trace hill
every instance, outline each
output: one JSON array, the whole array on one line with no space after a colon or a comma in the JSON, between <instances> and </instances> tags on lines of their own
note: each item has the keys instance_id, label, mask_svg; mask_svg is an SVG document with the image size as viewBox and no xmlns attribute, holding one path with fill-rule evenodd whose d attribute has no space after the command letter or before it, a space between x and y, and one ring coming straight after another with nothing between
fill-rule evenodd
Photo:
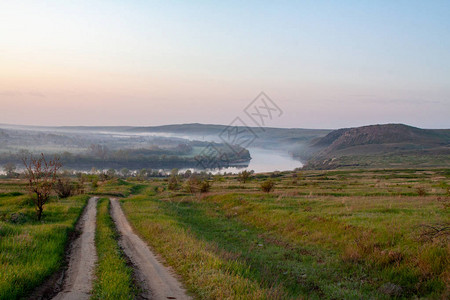
<instances>
[{"instance_id":1,"label":"hill","mask_svg":"<svg viewBox=\"0 0 450 300\"><path fill-rule=\"evenodd\" d=\"M450 130L440 130L422 129L402 124L386 124L382 125L373 125L354 128L346 128L333 131L323 137L313 140L300 155L308 159L307 168L328 169L343 167L380 167L417 166L418 162L424 166L442 166L447 165L450 157Z\"/></svg>"}]
</instances>

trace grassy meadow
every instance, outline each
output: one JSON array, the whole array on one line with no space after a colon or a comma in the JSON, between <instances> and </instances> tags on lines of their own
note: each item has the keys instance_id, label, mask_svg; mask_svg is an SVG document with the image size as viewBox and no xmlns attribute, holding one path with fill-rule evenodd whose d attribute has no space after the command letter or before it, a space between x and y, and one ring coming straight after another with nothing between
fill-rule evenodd
<instances>
[{"instance_id":1,"label":"grassy meadow","mask_svg":"<svg viewBox=\"0 0 450 300\"><path fill-rule=\"evenodd\" d=\"M90 195L102 195L98 205L96 240L98 259L93 294L94 299L132 299L138 297L139 292L134 285L132 267L128 265L117 243L118 236L109 213L109 196L119 197L127 218L136 231L161 258L168 265L177 273L190 293L199 299L371 299L414 298L445 299L450 296L449 230L450 216L450 171L446 169L427 169L421 170L400 169L396 170L358 170L279 172L253 175L247 183L241 183L236 175L218 175L209 177L212 188L206 193L189 193L186 188L187 179L178 178L178 184L169 189L171 181L167 178L155 178L140 181L134 178L101 181L93 175L90 181L85 182L86 190ZM64 252L68 237L89 196L78 196L65 199L52 198L45 208L43 222L36 221L35 210L22 180L1 180L0 185L0 299L17 299L28 294L63 264ZM274 190L268 193L261 191L261 184L268 180L275 182Z\"/></svg>"},{"instance_id":2,"label":"grassy meadow","mask_svg":"<svg viewBox=\"0 0 450 300\"><path fill-rule=\"evenodd\" d=\"M450 281L449 254L449 183L450 174L448 170L378 170L374 171L313 171L260 174L255 175L251 181L244 184L238 182L235 176L215 176L212 191L202 194L188 194L183 189L168 191L166 181L154 181L139 194L123 199L122 204L128 218L137 231L182 277L188 289L201 298L271 298L388 298L392 297L405 298L415 297L444 298L449 296ZM269 178L277 184L273 193L260 192L260 183Z\"/></svg>"},{"instance_id":3,"label":"grassy meadow","mask_svg":"<svg viewBox=\"0 0 450 300\"><path fill-rule=\"evenodd\" d=\"M77 196L59 200L54 198L46 205L42 222L37 221L33 203L28 195L24 194L26 190L24 183L19 181L6 181L0 181L0 299L17 299L25 295L38 286L48 277L58 270L64 260L65 249L68 239L68 234L73 231L76 222L86 203L88 196Z\"/></svg>"}]
</instances>

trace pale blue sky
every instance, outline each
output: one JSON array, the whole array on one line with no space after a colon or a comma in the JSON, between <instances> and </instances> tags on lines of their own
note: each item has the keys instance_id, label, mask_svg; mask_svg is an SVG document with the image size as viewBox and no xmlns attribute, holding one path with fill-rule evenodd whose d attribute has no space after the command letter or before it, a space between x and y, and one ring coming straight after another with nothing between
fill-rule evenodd
<instances>
[{"instance_id":1,"label":"pale blue sky","mask_svg":"<svg viewBox=\"0 0 450 300\"><path fill-rule=\"evenodd\" d=\"M2 105L0 123L56 125L150 125L193 122L226 124L243 114L242 110L261 91L265 91L283 110L285 114L268 125L284 127L335 128L378 123L399 122L421 127L434 128L450 128L450 1L174 1L1 1L0 6L0 101Z\"/></svg>"}]
</instances>

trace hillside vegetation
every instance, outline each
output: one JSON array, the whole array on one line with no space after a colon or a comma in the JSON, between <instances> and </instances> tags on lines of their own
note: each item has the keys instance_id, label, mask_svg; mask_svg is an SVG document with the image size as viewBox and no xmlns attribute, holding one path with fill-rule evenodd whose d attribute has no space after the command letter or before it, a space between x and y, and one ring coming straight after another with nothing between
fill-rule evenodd
<instances>
[{"instance_id":1,"label":"hillside vegetation","mask_svg":"<svg viewBox=\"0 0 450 300\"><path fill-rule=\"evenodd\" d=\"M414 167L418 166L425 167L450 166L450 130L429 130L417 128L401 124L388 124L384 125L375 125L336 130L323 137L311 142L302 154L308 158L307 169L329 169L347 167Z\"/></svg>"}]
</instances>

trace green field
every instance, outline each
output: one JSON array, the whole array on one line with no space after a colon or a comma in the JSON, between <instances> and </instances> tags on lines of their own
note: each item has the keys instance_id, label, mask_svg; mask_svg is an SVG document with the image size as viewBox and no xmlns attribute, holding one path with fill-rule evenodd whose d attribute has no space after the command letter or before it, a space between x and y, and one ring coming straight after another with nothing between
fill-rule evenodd
<instances>
[{"instance_id":1,"label":"green field","mask_svg":"<svg viewBox=\"0 0 450 300\"><path fill-rule=\"evenodd\" d=\"M52 199L45 207L43 222L37 222L33 203L28 195L24 195L25 187L22 183L7 181L0 181L0 299L16 299L28 293L56 271L63 264L65 248L69 234L74 230L74 226L88 198L87 196L77 196L62 200Z\"/></svg>"},{"instance_id":2,"label":"green field","mask_svg":"<svg viewBox=\"0 0 450 300\"><path fill-rule=\"evenodd\" d=\"M134 229L162 259L166 265L170 265L192 295L199 299L331 299L448 298L450 294L449 232L450 214L450 171L446 169L431 169L419 170L404 169L400 170L363 170L311 171L256 174L246 183L240 183L235 175L209 177L212 187L209 192L194 194L185 192L186 179L180 179L179 189L168 190L168 179L155 178L147 181L127 180L99 181L97 187L91 187L90 194L119 196L126 215ZM2 299L15 299L28 293L61 266L67 237L86 202L87 196L72 197L66 200L53 199L46 207L44 221L40 224L35 219L33 207L21 181L0 181L0 294ZM139 294L133 284L132 271L117 244L118 237L108 212L109 202L103 197L98 204L96 243L99 260L96 271L93 295L96 299L130 299ZM260 184L268 179L275 181L275 190L270 193L261 192Z\"/></svg>"},{"instance_id":3,"label":"green field","mask_svg":"<svg viewBox=\"0 0 450 300\"><path fill-rule=\"evenodd\" d=\"M430 226L449 226L449 170L416 171L412 170L390 171L358 171L302 172L293 177L293 173L271 174L277 186L272 194L259 191L259 183L266 179L261 174L247 184L240 184L234 177L217 178L210 193L195 195L164 189L165 182L153 182L143 194L122 200L125 211L130 221L139 233L180 274L191 291L203 298L295 298L304 296L310 298L351 298L426 297L439 298L449 293L449 257L448 230L434 237Z\"/></svg>"}]
</instances>

